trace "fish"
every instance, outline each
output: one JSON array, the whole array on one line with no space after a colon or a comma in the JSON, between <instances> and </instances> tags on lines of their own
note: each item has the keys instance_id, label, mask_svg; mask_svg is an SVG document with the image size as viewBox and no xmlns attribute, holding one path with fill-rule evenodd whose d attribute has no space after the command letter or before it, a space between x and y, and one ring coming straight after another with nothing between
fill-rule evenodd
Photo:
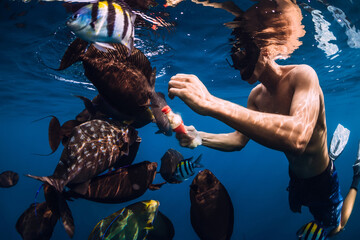
<instances>
[{"instance_id":1,"label":"fish","mask_svg":"<svg viewBox=\"0 0 360 240\"><path fill-rule=\"evenodd\" d=\"M39 180L52 186L58 191L62 192L65 186L69 184L75 184L84 183L83 188L85 192L91 178L110 168L120 160L122 155L129 155L129 147L138 140L137 132L134 128L113 122L95 119L81 124L75 127L72 131L70 139L64 148L59 161L52 175L41 177L28 174L26 176Z\"/></svg>"},{"instance_id":2,"label":"fish","mask_svg":"<svg viewBox=\"0 0 360 240\"><path fill-rule=\"evenodd\" d=\"M110 50L106 53L98 50L92 44L88 49L86 41L77 38L70 44L61 60L60 67L56 70L63 70L69 67L76 62L81 61L85 71L85 75L94 85L98 91L102 101L106 103L108 109L116 110L117 112L129 117L128 122L134 121L143 122L141 127L155 120L150 108L151 102L151 97L155 91L156 67L152 68L149 60L141 51L135 48L130 56L127 58L126 48L121 44L111 44L116 50ZM122 121L125 119L118 119L117 120Z\"/></svg>"},{"instance_id":3,"label":"fish","mask_svg":"<svg viewBox=\"0 0 360 240\"><path fill-rule=\"evenodd\" d=\"M40 203L32 203L29 208L24 211L18 219L15 226L17 231L22 237L25 240L31 240L35 239L40 240L49 240L51 237L54 229L59 217L58 215L54 214L48 206L46 202Z\"/></svg>"},{"instance_id":4,"label":"fish","mask_svg":"<svg viewBox=\"0 0 360 240\"><path fill-rule=\"evenodd\" d=\"M199 163L203 155L201 155L194 161L192 161L193 158L184 159L183 155L179 152L175 150L170 148L166 152L161 159L160 173L162 177L166 182L171 183L180 183L186 180L195 174L194 168L200 168L204 166Z\"/></svg>"},{"instance_id":5,"label":"fish","mask_svg":"<svg viewBox=\"0 0 360 240\"><path fill-rule=\"evenodd\" d=\"M126 207L118 211L103 219L97 224L89 235L88 240L101 239L133 240L140 240L146 239L149 230L153 229L153 222L157 214L160 203L156 200L149 200L147 201L143 201L137 202Z\"/></svg>"},{"instance_id":6,"label":"fish","mask_svg":"<svg viewBox=\"0 0 360 240\"><path fill-rule=\"evenodd\" d=\"M146 240L171 240L173 239L175 234L175 230L171 220L160 211L158 211L153 223L154 228L150 230L149 230L147 235Z\"/></svg>"},{"instance_id":7,"label":"fish","mask_svg":"<svg viewBox=\"0 0 360 240\"><path fill-rule=\"evenodd\" d=\"M164 27L168 27L167 23L151 17L140 11L132 10L126 2L122 0L118 0L114 1L110 0L64 0L68 3L79 3L89 2L89 4L83 6L72 15L68 20L66 24L70 30L74 32L76 36L90 43L94 43L94 46L100 50L106 52L110 49L114 49L110 43L120 43L127 47L128 51L128 56L130 55L134 47L134 36L136 15L147 21L157 26Z\"/></svg>"},{"instance_id":8,"label":"fish","mask_svg":"<svg viewBox=\"0 0 360 240\"><path fill-rule=\"evenodd\" d=\"M188 179L195 174L195 168L200 168L204 167L200 162L202 157L202 153L197 159L193 161L193 157L186 159L182 160L177 164L174 176L176 180L180 181L180 182L184 181Z\"/></svg>"},{"instance_id":9,"label":"fish","mask_svg":"<svg viewBox=\"0 0 360 240\"><path fill-rule=\"evenodd\" d=\"M19 176L16 172L10 171L5 171L0 174L0 187L5 188L13 187L14 186L18 183L19 177Z\"/></svg>"},{"instance_id":10,"label":"fish","mask_svg":"<svg viewBox=\"0 0 360 240\"><path fill-rule=\"evenodd\" d=\"M184 159L183 155L179 152L174 149L171 148L166 151L166 153L162 156L161 160L160 173L162 177L166 182L171 183L181 183L181 181L177 180L174 176L176 169L177 166L180 161Z\"/></svg>"},{"instance_id":11,"label":"fish","mask_svg":"<svg viewBox=\"0 0 360 240\"><path fill-rule=\"evenodd\" d=\"M161 92L155 92L151 97L151 110L154 116L156 125L160 129L155 133L157 134L161 133L167 136L172 136L172 129L169 120L165 114L161 111L163 107L167 106L168 105L165 99L165 95Z\"/></svg>"},{"instance_id":12,"label":"fish","mask_svg":"<svg viewBox=\"0 0 360 240\"><path fill-rule=\"evenodd\" d=\"M128 54L130 55L134 47L134 25L136 16L134 13L126 3L122 1L98 1L84 6L74 13L66 23L70 30L74 32L76 36L88 42L93 43L95 47L102 51L107 51L107 48L114 49L109 43L122 43L128 50Z\"/></svg>"},{"instance_id":13,"label":"fish","mask_svg":"<svg viewBox=\"0 0 360 240\"><path fill-rule=\"evenodd\" d=\"M200 239L215 240L230 240L233 231L234 219L234 208L230 197L226 189L210 170L206 169L197 174L190 186L190 200L191 204L190 211L190 218L192 227Z\"/></svg>"},{"instance_id":14,"label":"fish","mask_svg":"<svg viewBox=\"0 0 360 240\"><path fill-rule=\"evenodd\" d=\"M156 175L157 163L155 162L144 161L143 162L120 168L117 170L92 178L88 186L86 193L82 194L77 192L76 186L72 187L69 191L65 193L66 198L81 198L97 202L106 203L120 203L129 201L137 198L143 195L147 189L154 190L160 189L163 184L152 184L153 181Z\"/></svg>"},{"instance_id":15,"label":"fish","mask_svg":"<svg viewBox=\"0 0 360 240\"><path fill-rule=\"evenodd\" d=\"M327 235L326 231L315 222L313 221L310 222L304 225L297 231L297 235L299 240L325 240Z\"/></svg>"}]
</instances>

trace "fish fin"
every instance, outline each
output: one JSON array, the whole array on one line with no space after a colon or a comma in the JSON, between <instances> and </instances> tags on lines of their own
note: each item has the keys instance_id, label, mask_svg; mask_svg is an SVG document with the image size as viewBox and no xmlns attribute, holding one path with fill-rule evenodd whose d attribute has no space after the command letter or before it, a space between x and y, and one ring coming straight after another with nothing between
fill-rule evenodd
<instances>
[{"instance_id":1,"label":"fish fin","mask_svg":"<svg viewBox=\"0 0 360 240\"><path fill-rule=\"evenodd\" d=\"M79 38L76 38L69 46L66 51L61 60L60 67L57 69L55 70L63 70L69 67L76 62L80 60L83 53L85 53L86 49L88 45L88 42L83 40Z\"/></svg>"},{"instance_id":2,"label":"fish fin","mask_svg":"<svg viewBox=\"0 0 360 240\"><path fill-rule=\"evenodd\" d=\"M81 122L80 122L76 120L70 120L66 121L61 127L61 130L63 139L65 138L69 138L72 132L73 128L74 128L79 125L80 125Z\"/></svg>"},{"instance_id":3,"label":"fish fin","mask_svg":"<svg viewBox=\"0 0 360 240\"><path fill-rule=\"evenodd\" d=\"M329 157L334 161L336 160L343 151L348 141L350 133L350 130L349 130L341 125L342 124L338 124L336 128L332 137L329 149Z\"/></svg>"},{"instance_id":4,"label":"fish fin","mask_svg":"<svg viewBox=\"0 0 360 240\"><path fill-rule=\"evenodd\" d=\"M196 168L203 168L204 166L204 165L200 163L200 162L202 158L202 154L200 154L200 155L193 163L193 167Z\"/></svg>"},{"instance_id":5,"label":"fish fin","mask_svg":"<svg viewBox=\"0 0 360 240\"><path fill-rule=\"evenodd\" d=\"M162 27L169 27L172 25L166 22L162 19L158 17L156 18L151 17L142 12L133 10L131 11L136 15L140 17L146 21L151 23L157 26Z\"/></svg>"},{"instance_id":6,"label":"fish fin","mask_svg":"<svg viewBox=\"0 0 360 240\"><path fill-rule=\"evenodd\" d=\"M60 217L61 217L62 223L66 231L70 238L72 238L74 234L74 220L70 209L67 203L65 198L62 193L57 191L54 187L48 184L44 184L44 194L48 207L50 208L53 213Z\"/></svg>"},{"instance_id":7,"label":"fish fin","mask_svg":"<svg viewBox=\"0 0 360 240\"><path fill-rule=\"evenodd\" d=\"M75 227L74 224L74 220L70 209L64 197L60 194L61 197L59 199L59 208L60 216L62 220L62 223L66 232L70 238L72 238L74 234Z\"/></svg>"},{"instance_id":8,"label":"fish fin","mask_svg":"<svg viewBox=\"0 0 360 240\"><path fill-rule=\"evenodd\" d=\"M53 151L47 154L39 154L35 153L35 155L44 156L48 156L54 153L57 149L60 144L62 138L60 122L59 121L56 116L51 115L38 119L31 122L36 122L44 119L49 117L53 117L52 118L50 121L48 129L48 137L50 148Z\"/></svg>"},{"instance_id":9,"label":"fish fin","mask_svg":"<svg viewBox=\"0 0 360 240\"><path fill-rule=\"evenodd\" d=\"M28 174L25 175L25 176L41 181L45 183L47 183L55 188L57 191L62 192L64 188L65 184L66 185L65 181L64 181L60 179L55 179L51 177L43 177L35 176Z\"/></svg>"},{"instance_id":10,"label":"fish fin","mask_svg":"<svg viewBox=\"0 0 360 240\"><path fill-rule=\"evenodd\" d=\"M190 0L193 2L197 4L201 4L204 6L216 8L222 9L232 14L236 17L242 16L244 12L244 11L239 8L233 1L226 1L222 3L215 2L211 2L208 0L204 1L194 0Z\"/></svg>"},{"instance_id":11,"label":"fish fin","mask_svg":"<svg viewBox=\"0 0 360 240\"><path fill-rule=\"evenodd\" d=\"M96 42L93 44L95 48L96 48L100 51L104 52L108 52L108 48L109 49L115 50L115 48L108 43Z\"/></svg>"},{"instance_id":12,"label":"fish fin","mask_svg":"<svg viewBox=\"0 0 360 240\"><path fill-rule=\"evenodd\" d=\"M164 183L154 184L150 184L148 188L150 190L154 191L155 190L159 190L163 185L167 183L168 182L162 182Z\"/></svg>"},{"instance_id":13,"label":"fish fin","mask_svg":"<svg viewBox=\"0 0 360 240\"><path fill-rule=\"evenodd\" d=\"M52 153L51 154L55 152L60 144L61 140L62 140L61 127L60 123L57 117L53 116L49 124L48 131L49 144L52 151Z\"/></svg>"},{"instance_id":14,"label":"fish fin","mask_svg":"<svg viewBox=\"0 0 360 240\"><path fill-rule=\"evenodd\" d=\"M88 181L78 184L70 186L72 191L77 193L81 195L85 195L86 194L88 190L88 186L89 186L91 180L88 180Z\"/></svg>"},{"instance_id":15,"label":"fish fin","mask_svg":"<svg viewBox=\"0 0 360 240\"><path fill-rule=\"evenodd\" d=\"M83 102L85 107L92 116L96 115L97 110L96 109L96 108L90 99L87 98L83 96L76 95L76 97L80 98Z\"/></svg>"}]
</instances>

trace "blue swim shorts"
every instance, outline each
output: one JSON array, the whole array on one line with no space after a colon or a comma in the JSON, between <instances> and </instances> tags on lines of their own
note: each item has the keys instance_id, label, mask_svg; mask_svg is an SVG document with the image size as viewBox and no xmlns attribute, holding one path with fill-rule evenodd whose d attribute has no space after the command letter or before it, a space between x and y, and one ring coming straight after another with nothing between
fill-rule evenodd
<instances>
[{"instance_id":1,"label":"blue swim shorts","mask_svg":"<svg viewBox=\"0 0 360 240\"><path fill-rule=\"evenodd\" d=\"M341 211L343 203L343 198L340 192L340 189L338 175L332 160L330 160L328 166L324 172L314 177L303 179L296 177L294 173L289 169L290 180L288 189L289 193L289 199L290 209L294 212L301 212L301 206L307 206L314 217L315 221L319 223L323 228L327 229L328 232L339 225L341 216Z\"/></svg>"}]
</instances>

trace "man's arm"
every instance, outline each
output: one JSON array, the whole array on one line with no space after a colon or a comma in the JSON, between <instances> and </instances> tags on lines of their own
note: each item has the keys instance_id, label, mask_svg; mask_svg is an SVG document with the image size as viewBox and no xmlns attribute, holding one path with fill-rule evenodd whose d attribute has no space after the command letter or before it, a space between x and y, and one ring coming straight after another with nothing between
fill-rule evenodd
<instances>
[{"instance_id":1,"label":"man's arm","mask_svg":"<svg viewBox=\"0 0 360 240\"><path fill-rule=\"evenodd\" d=\"M232 133L222 134L214 134L203 132L199 132L200 135L202 140L202 145L205 146L215 149L228 152L233 151L239 151L246 145L249 140L246 136L237 131L236 131Z\"/></svg>"},{"instance_id":2,"label":"man's arm","mask_svg":"<svg viewBox=\"0 0 360 240\"><path fill-rule=\"evenodd\" d=\"M199 114L211 116L223 122L257 142L265 146L281 151L301 154L305 149L312 135L318 117L320 106L320 89L317 76L314 70L310 67L305 65L300 67L295 74L296 78L292 80L294 91L289 115L285 115L266 113L255 111L215 97L210 94L206 88L196 76L180 74L173 77L169 83L169 97L177 96L183 100L189 107Z\"/></svg>"}]
</instances>

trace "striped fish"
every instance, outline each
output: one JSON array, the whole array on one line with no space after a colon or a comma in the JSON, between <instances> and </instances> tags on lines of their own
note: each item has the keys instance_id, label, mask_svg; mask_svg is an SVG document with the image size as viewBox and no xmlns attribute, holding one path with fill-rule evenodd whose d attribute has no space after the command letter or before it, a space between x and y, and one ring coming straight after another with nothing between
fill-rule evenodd
<instances>
[{"instance_id":1,"label":"striped fish","mask_svg":"<svg viewBox=\"0 0 360 240\"><path fill-rule=\"evenodd\" d=\"M299 240L325 240L327 234L325 230L316 223L313 221L311 221L303 226L297 231L297 235Z\"/></svg>"},{"instance_id":2,"label":"striped fish","mask_svg":"<svg viewBox=\"0 0 360 240\"><path fill-rule=\"evenodd\" d=\"M174 175L175 179L181 182L186 180L195 174L195 168L200 168L205 167L201 164L200 163L202 155L201 155L194 161L192 161L193 157L190 157L192 158L182 160L177 164L176 169Z\"/></svg>"},{"instance_id":3,"label":"striped fish","mask_svg":"<svg viewBox=\"0 0 360 240\"><path fill-rule=\"evenodd\" d=\"M106 52L106 48L115 49L108 43L121 43L127 47L130 55L133 49L134 43L134 26L136 15L124 2L120 1L112 2L114 1L98 1L87 5L86 5L73 14L67 22L67 26L80 38L93 44L100 50Z\"/></svg>"}]
</instances>

